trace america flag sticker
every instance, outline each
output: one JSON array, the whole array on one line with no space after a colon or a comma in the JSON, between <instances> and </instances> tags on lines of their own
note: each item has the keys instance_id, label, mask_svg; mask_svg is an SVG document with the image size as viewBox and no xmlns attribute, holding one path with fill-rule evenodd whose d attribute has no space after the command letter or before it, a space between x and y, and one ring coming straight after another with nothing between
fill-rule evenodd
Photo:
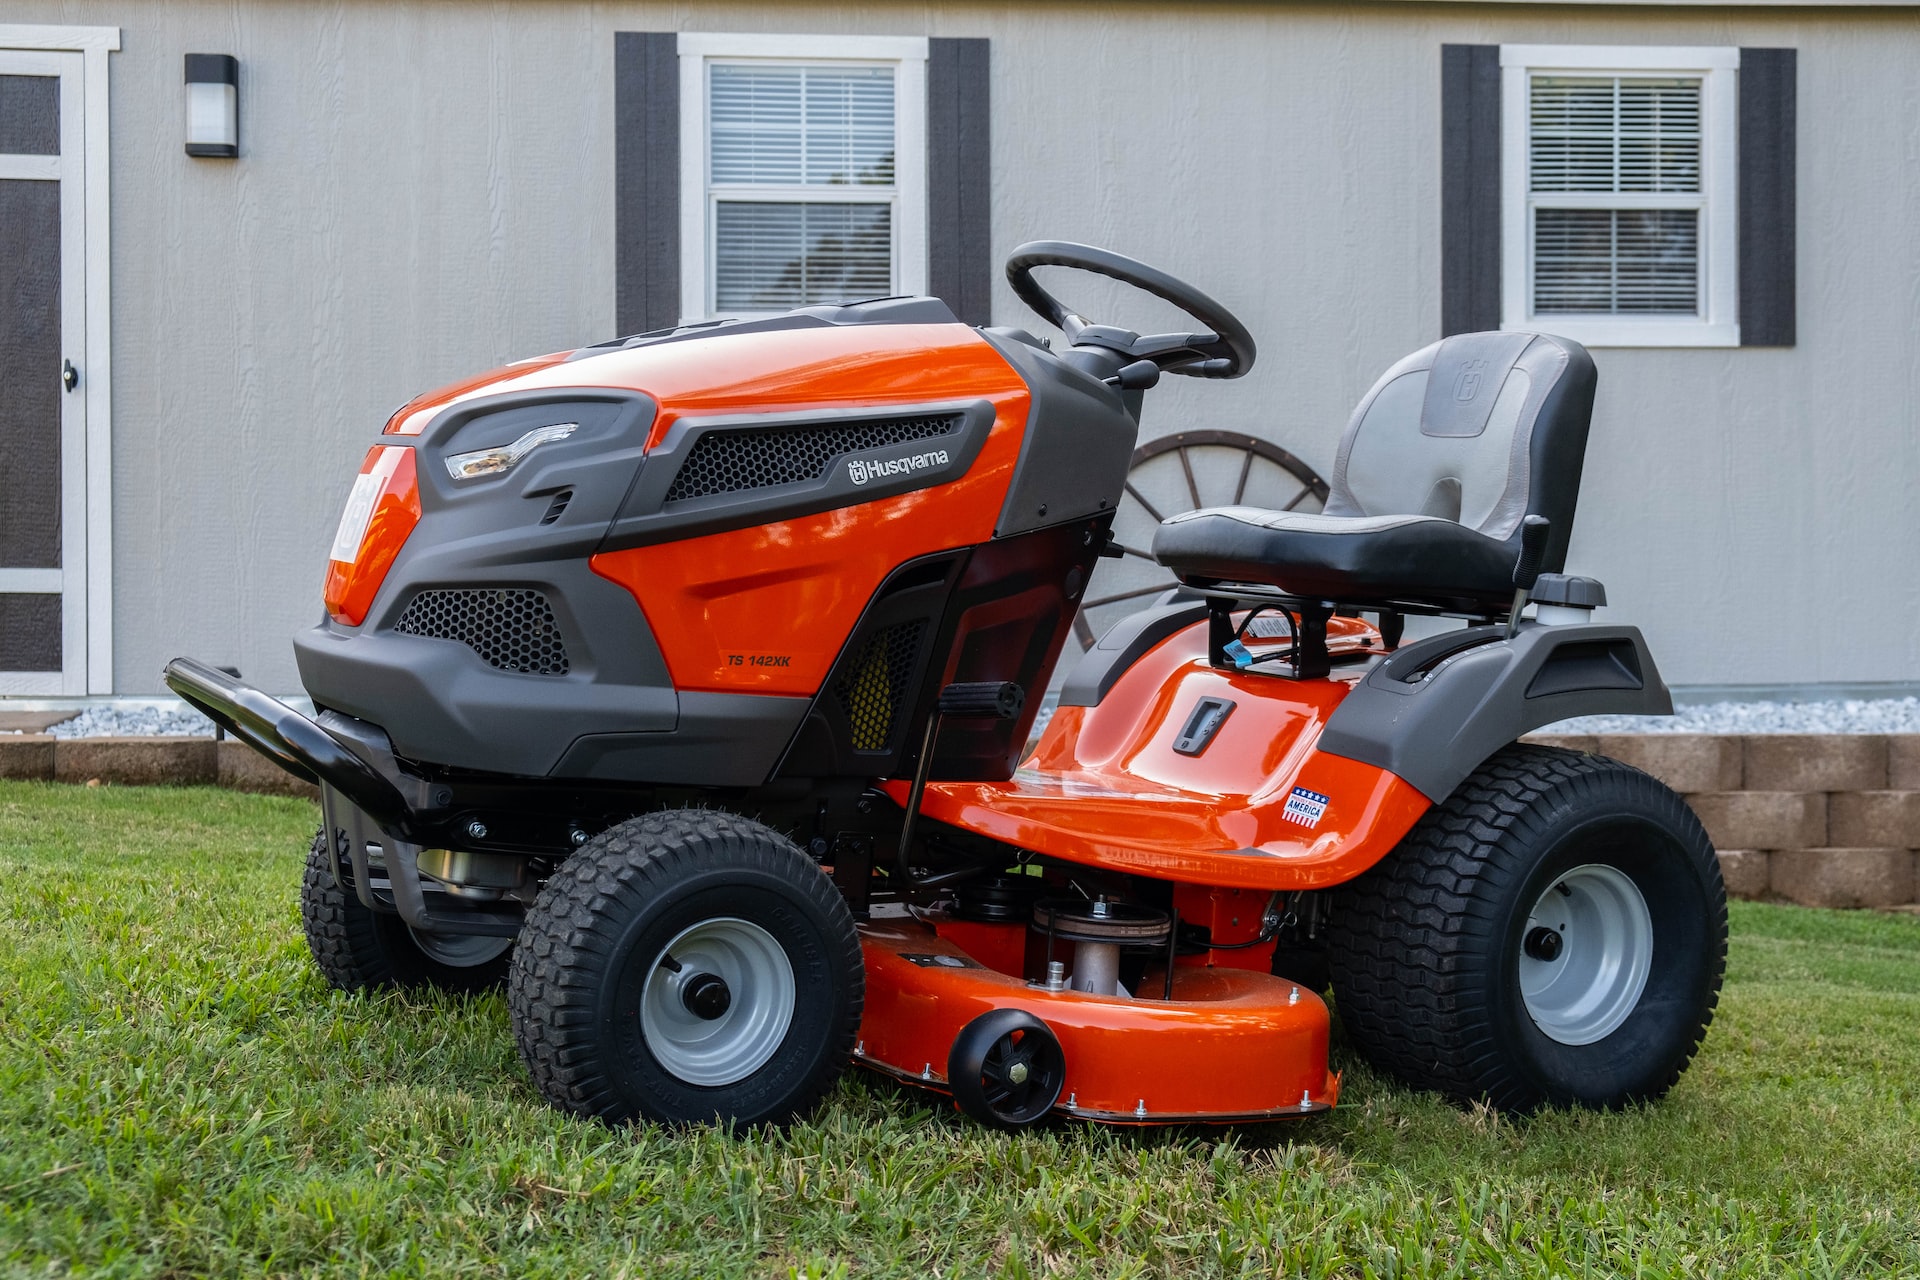
<instances>
[{"instance_id":1,"label":"america flag sticker","mask_svg":"<svg viewBox=\"0 0 1920 1280\"><path fill-rule=\"evenodd\" d=\"M1292 790L1284 806L1282 816L1286 820L1310 829L1316 827L1322 819L1330 800L1329 796L1296 786Z\"/></svg>"}]
</instances>

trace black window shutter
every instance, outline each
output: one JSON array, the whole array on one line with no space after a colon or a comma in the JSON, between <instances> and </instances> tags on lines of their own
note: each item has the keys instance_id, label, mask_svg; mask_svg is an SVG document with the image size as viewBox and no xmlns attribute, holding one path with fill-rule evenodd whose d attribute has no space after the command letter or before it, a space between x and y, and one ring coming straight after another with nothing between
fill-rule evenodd
<instances>
[{"instance_id":1,"label":"black window shutter","mask_svg":"<svg viewBox=\"0 0 1920 1280\"><path fill-rule=\"evenodd\" d=\"M1738 89L1738 281L1741 346L1795 346L1795 211L1796 49L1741 49Z\"/></svg>"},{"instance_id":2,"label":"black window shutter","mask_svg":"<svg viewBox=\"0 0 1920 1280\"><path fill-rule=\"evenodd\" d=\"M622 335L676 326L680 319L680 194L678 37L674 32L616 32L615 37L615 225L616 325Z\"/></svg>"},{"instance_id":3,"label":"black window shutter","mask_svg":"<svg viewBox=\"0 0 1920 1280\"><path fill-rule=\"evenodd\" d=\"M946 302L960 320L972 324L990 324L992 287L989 40L981 38L931 38L927 68L928 292Z\"/></svg>"},{"instance_id":4,"label":"black window shutter","mask_svg":"<svg viewBox=\"0 0 1920 1280\"><path fill-rule=\"evenodd\" d=\"M1442 45L1441 162L1442 166L1441 217L1441 336L1499 329L1501 320L1500 113L1501 74L1498 45Z\"/></svg>"}]
</instances>

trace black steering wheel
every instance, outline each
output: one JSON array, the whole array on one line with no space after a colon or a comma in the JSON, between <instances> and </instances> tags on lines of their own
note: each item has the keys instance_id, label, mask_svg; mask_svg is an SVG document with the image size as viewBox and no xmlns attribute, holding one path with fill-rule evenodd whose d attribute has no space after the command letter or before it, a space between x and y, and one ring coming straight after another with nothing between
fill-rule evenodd
<instances>
[{"instance_id":1,"label":"black steering wheel","mask_svg":"<svg viewBox=\"0 0 1920 1280\"><path fill-rule=\"evenodd\" d=\"M1062 330L1072 346L1094 346L1128 357L1130 361L1151 361L1160 371L1209 378L1236 378L1250 371L1257 355L1254 340L1245 326L1225 307L1192 286L1146 264L1111 251L1072 242L1038 241L1020 245L1006 262L1007 278L1015 294L1041 317ZM1141 335L1116 327L1096 324L1072 312L1033 278L1035 267L1058 266L1086 271L1126 283L1172 304L1203 325L1203 332Z\"/></svg>"}]
</instances>

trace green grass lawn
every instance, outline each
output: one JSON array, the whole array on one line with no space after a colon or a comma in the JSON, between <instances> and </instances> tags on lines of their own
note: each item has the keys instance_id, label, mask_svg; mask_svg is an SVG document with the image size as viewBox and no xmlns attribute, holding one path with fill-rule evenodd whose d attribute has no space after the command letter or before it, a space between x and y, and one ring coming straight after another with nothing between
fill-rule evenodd
<instances>
[{"instance_id":1,"label":"green grass lawn","mask_svg":"<svg viewBox=\"0 0 1920 1280\"><path fill-rule=\"evenodd\" d=\"M502 998L343 997L319 979L301 938L295 891L315 812L309 804L204 790L87 789L0 782L0 1272L23 1275L469 1274L515 1276L1339 1275L1344 1276L1920 1274L1920 919L1736 904L1726 993L1701 1058L1666 1103L1622 1114L1553 1114L1520 1123L1392 1088L1336 1047L1346 1092L1335 1113L1283 1125L1221 1131L1131 1132L1072 1126L1012 1138L978 1129L928 1098L854 1074L813 1120L782 1135L606 1129L548 1111L522 1075Z\"/></svg>"}]
</instances>

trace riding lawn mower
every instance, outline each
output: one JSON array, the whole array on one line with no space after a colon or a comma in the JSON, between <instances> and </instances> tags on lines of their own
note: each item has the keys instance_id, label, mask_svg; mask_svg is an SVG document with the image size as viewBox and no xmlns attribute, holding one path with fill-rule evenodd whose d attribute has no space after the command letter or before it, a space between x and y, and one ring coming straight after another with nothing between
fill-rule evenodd
<instances>
[{"instance_id":1,"label":"riding lawn mower","mask_svg":"<svg viewBox=\"0 0 1920 1280\"><path fill-rule=\"evenodd\" d=\"M1333 1107L1328 986L1348 1039L1365 1061L1408 1085L1515 1110L1657 1099L1680 1077L1710 1022L1724 967L1727 910L1714 849L1678 795L1623 763L1518 740L1575 714L1671 712L1670 696L1637 628L1593 622L1603 585L1564 572L1596 384L1595 364L1576 342L1526 331L1453 335L1400 360L1363 397L1340 441L1322 513L1209 506L1167 518L1149 548L1177 584L1111 628L1068 669L1037 745L1026 748L1093 571L1107 555L1146 396L1165 375L1238 378L1256 359L1247 328L1208 295L1145 264L1087 245L1039 241L1008 260L1012 291L1064 336L1059 346L1014 327L968 327L934 298L888 298L659 331L521 362L407 403L365 456L330 551L323 622L294 641L311 718L197 660L170 663L167 684L239 738L322 791L300 901L312 955L335 986L505 987L515 1039L538 1088L558 1108L611 1121L783 1123L810 1111L850 1063L950 1097L969 1117L1011 1129L1058 1117L1119 1124L1263 1122ZM1192 331L1142 334L1075 314L1035 274L1042 267L1090 272L1142 289L1186 313ZM1406 640L1409 616L1461 624Z\"/></svg>"}]
</instances>

